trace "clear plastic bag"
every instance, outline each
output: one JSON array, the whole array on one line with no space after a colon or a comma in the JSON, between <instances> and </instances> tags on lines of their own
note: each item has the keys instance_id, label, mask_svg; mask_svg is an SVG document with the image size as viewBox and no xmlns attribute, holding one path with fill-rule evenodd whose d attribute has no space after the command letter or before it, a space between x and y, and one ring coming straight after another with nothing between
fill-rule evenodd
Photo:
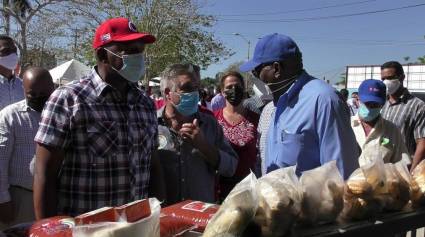
<instances>
[{"instance_id":1,"label":"clear plastic bag","mask_svg":"<svg viewBox=\"0 0 425 237\"><path fill-rule=\"evenodd\" d=\"M251 173L239 183L232 190L224 201L220 208L208 224L203 235L205 237L227 237L240 236L248 224L253 219L257 209L258 201L256 190L257 179L253 173Z\"/></svg>"},{"instance_id":2,"label":"clear plastic bag","mask_svg":"<svg viewBox=\"0 0 425 237\"><path fill-rule=\"evenodd\" d=\"M339 220L343 222L350 220L358 220L367 218L373 216L382 210L382 203L377 197L379 193L384 193L386 188L385 183L385 167L382 159L378 155L375 159L363 166L355 170L348 179L344 191L344 207Z\"/></svg>"},{"instance_id":3,"label":"clear plastic bag","mask_svg":"<svg viewBox=\"0 0 425 237\"><path fill-rule=\"evenodd\" d=\"M331 161L317 168L303 172L300 181L303 193L302 210L300 218L300 221L305 224L317 224L327 222L334 222L343 208L344 181L336 165L336 161Z\"/></svg>"},{"instance_id":4,"label":"clear plastic bag","mask_svg":"<svg viewBox=\"0 0 425 237\"><path fill-rule=\"evenodd\" d=\"M295 167L289 167L276 170L267 174L259 179L257 185L257 192L259 200L259 204L255 219L256 224L262 227L261 228L262 236L284 236L298 217L301 211L302 193L301 186L295 173Z\"/></svg>"},{"instance_id":5,"label":"clear plastic bag","mask_svg":"<svg viewBox=\"0 0 425 237\"><path fill-rule=\"evenodd\" d=\"M72 230L73 236L86 237L118 237L139 236L160 237L160 227L159 223L160 217L160 212L161 208L160 203L156 198L150 198L149 202L151 210L151 214L150 216L140 220L133 223L121 222L106 222L86 225L76 226Z\"/></svg>"},{"instance_id":6,"label":"clear plastic bag","mask_svg":"<svg viewBox=\"0 0 425 237\"><path fill-rule=\"evenodd\" d=\"M385 169L385 175L386 179L384 184L385 188L381 189L381 193L378 193L377 196L385 210L396 211L402 210L406 205L410 198L409 188L409 184L403 177L399 172L404 172L402 168L397 169L395 164L388 163L384 165ZM400 166L403 164L399 164L396 166Z\"/></svg>"},{"instance_id":7,"label":"clear plastic bag","mask_svg":"<svg viewBox=\"0 0 425 237\"><path fill-rule=\"evenodd\" d=\"M412 206L415 207L425 205L425 160L422 160L415 168L412 172L412 177L410 185L411 195Z\"/></svg>"}]
</instances>

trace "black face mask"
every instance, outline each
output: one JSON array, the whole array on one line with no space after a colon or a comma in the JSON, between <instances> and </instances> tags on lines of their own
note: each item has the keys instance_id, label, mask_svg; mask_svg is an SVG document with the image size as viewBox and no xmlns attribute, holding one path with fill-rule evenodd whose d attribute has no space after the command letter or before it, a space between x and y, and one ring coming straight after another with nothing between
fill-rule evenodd
<instances>
[{"instance_id":1,"label":"black face mask","mask_svg":"<svg viewBox=\"0 0 425 237\"><path fill-rule=\"evenodd\" d=\"M236 106L240 104L242 102L244 94L243 88L240 86L234 86L230 89L228 89L224 91L226 99L231 105Z\"/></svg>"},{"instance_id":2,"label":"black face mask","mask_svg":"<svg viewBox=\"0 0 425 237\"><path fill-rule=\"evenodd\" d=\"M26 99L27 103L28 106L38 112L42 112L43 108L49 97L50 96L44 96L42 97L38 97L28 98Z\"/></svg>"}]
</instances>

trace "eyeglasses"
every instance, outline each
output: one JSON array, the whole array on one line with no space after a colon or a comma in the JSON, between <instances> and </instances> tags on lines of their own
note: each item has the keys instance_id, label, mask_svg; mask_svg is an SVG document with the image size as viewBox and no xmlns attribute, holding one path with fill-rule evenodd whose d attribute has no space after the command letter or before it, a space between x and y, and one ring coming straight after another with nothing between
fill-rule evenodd
<instances>
[{"instance_id":1,"label":"eyeglasses","mask_svg":"<svg viewBox=\"0 0 425 237\"><path fill-rule=\"evenodd\" d=\"M267 63L263 63L261 64L251 71L252 74L257 78L259 78L260 74L264 67L272 65L275 62L269 62Z\"/></svg>"}]
</instances>

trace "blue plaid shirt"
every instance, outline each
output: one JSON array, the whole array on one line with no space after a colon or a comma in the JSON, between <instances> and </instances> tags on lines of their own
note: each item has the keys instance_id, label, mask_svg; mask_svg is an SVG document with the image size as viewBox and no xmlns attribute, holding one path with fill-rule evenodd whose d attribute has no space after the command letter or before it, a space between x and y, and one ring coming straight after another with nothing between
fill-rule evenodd
<instances>
[{"instance_id":1,"label":"blue plaid shirt","mask_svg":"<svg viewBox=\"0 0 425 237\"><path fill-rule=\"evenodd\" d=\"M0 76L0 110L9 105L24 99L24 95L22 82L20 78L16 77L13 77L10 81L6 78L1 75Z\"/></svg>"},{"instance_id":2,"label":"blue plaid shirt","mask_svg":"<svg viewBox=\"0 0 425 237\"><path fill-rule=\"evenodd\" d=\"M148 191L151 153L157 146L157 119L153 101L147 97L143 93L135 84L131 85L126 98L121 96L119 92L104 82L94 69L88 76L57 89L50 97L42 113L40 125L35 141L45 145L60 148L65 152L64 160L58 177L59 213L73 216L82 213L106 206L116 206L147 197Z\"/></svg>"}]
</instances>

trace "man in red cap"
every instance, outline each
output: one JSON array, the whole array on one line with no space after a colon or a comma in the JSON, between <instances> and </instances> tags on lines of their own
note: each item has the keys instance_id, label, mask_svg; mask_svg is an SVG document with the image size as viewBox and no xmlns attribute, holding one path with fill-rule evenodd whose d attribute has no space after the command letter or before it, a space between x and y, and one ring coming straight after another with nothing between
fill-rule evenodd
<instances>
[{"instance_id":1,"label":"man in red cap","mask_svg":"<svg viewBox=\"0 0 425 237\"><path fill-rule=\"evenodd\" d=\"M143 52L146 44L154 43L155 37L147 33L139 33L134 25L127 18L115 18L106 21L97 28L93 42L97 64L89 75L57 89L49 99L42 114L39 129L35 139L37 144L34 184L34 206L37 219L60 214L73 216L106 206L116 206L147 197L150 180L151 156L157 145L157 119L154 105L151 99L144 95L136 83L144 76L144 59Z\"/></svg>"}]
</instances>

